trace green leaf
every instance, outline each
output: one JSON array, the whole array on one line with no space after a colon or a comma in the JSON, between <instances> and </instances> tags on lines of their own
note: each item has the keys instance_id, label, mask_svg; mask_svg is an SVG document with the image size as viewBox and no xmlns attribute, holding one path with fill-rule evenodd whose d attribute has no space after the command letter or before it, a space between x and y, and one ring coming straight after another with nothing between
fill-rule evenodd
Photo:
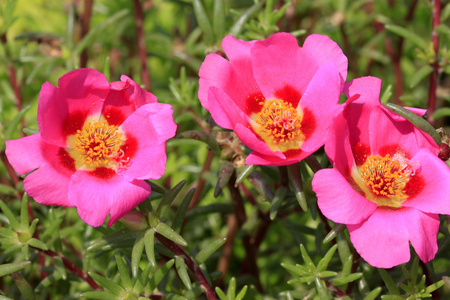
<instances>
[{"instance_id":1,"label":"green leaf","mask_svg":"<svg viewBox=\"0 0 450 300\"><path fill-rule=\"evenodd\" d=\"M110 245L114 242L116 242L124 240L127 238L131 237L133 235L127 228L123 228L108 235L104 236L101 238L90 243L89 244L87 248L87 251L94 251L105 247L107 248L111 248Z\"/></svg>"},{"instance_id":2,"label":"green leaf","mask_svg":"<svg viewBox=\"0 0 450 300\"><path fill-rule=\"evenodd\" d=\"M21 229L23 231L28 231L29 227L29 223L28 204L28 197L26 193L24 193L21 203L21 211L20 215Z\"/></svg>"},{"instance_id":3,"label":"green leaf","mask_svg":"<svg viewBox=\"0 0 450 300\"><path fill-rule=\"evenodd\" d=\"M216 251L226 242L226 238L222 238L211 243L209 243L195 256L195 260L198 264L202 264L203 263Z\"/></svg>"},{"instance_id":4,"label":"green leaf","mask_svg":"<svg viewBox=\"0 0 450 300\"><path fill-rule=\"evenodd\" d=\"M297 264L296 266L290 265L285 263L281 263L281 266L289 271L290 271L296 275L301 277L311 275L311 271L309 270L305 267Z\"/></svg>"},{"instance_id":5,"label":"green leaf","mask_svg":"<svg viewBox=\"0 0 450 300\"><path fill-rule=\"evenodd\" d=\"M17 196L18 194L16 189L15 188L8 185L2 184L0 184L0 194L2 195L13 196Z\"/></svg>"},{"instance_id":6,"label":"green leaf","mask_svg":"<svg viewBox=\"0 0 450 300\"><path fill-rule=\"evenodd\" d=\"M252 6L243 13L236 21L231 28L229 33L234 36L238 36L244 26L249 18L255 13L260 10L264 2L260 1Z\"/></svg>"},{"instance_id":7,"label":"green leaf","mask_svg":"<svg viewBox=\"0 0 450 300\"><path fill-rule=\"evenodd\" d=\"M361 278L363 275L363 273L351 273L351 274L344 276L340 276L336 278L335 277L332 281L334 285L339 286L344 285L350 282L352 282L356 280Z\"/></svg>"},{"instance_id":8,"label":"green leaf","mask_svg":"<svg viewBox=\"0 0 450 300\"><path fill-rule=\"evenodd\" d=\"M212 28L211 23L207 15L201 0L192 0L192 2L197 21L204 34L205 44L208 45L213 45L214 43L214 33Z\"/></svg>"},{"instance_id":9,"label":"green leaf","mask_svg":"<svg viewBox=\"0 0 450 300\"><path fill-rule=\"evenodd\" d=\"M81 294L81 297L84 298L93 299L106 300L110 300L119 299L116 295L110 292L106 291L89 291Z\"/></svg>"},{"instance_id":10,"label":"green leaf","mask_svg":"<svg viewBox=\"0 0 450 300\"><path fill-rule=\"evenodd\" d=\"M151 266L155 267L156 265L155 255L154 248L154 237L155 233L153 229L148 229L150 230L147 230L144 236L144 242L147 258Z\"/></svg>"},{"instance_id":11,"label":"green leaf","mask_svg":"<svg viewBox=\"0 0 450 300\"><path fill-rule=\"evenodd\" d=\"M317 270L320 272L325 271L335 252L337 248L337 245L333 245L327 252L324 257L320 260L317 266Z\"/></svg>"},{"instance_id":12,"label":"green leaf","mask_svg":"<svg viewBox=\"0 0 450 300\"><path fill-rule=\"evenodd\" d=\"M224 161L221 167L219 172L219 176L215 187L214 194L214 198L218 197L221 193L223 188L228 184L230 178L234 171L234 166L232 162L228 161Z\"/></svg>"},{"instance_id":13,"label":"green leaf","mask_svg":"<svg viewBox=\"0 0 450 300\"><path fill-rule=\"evenodd\" d=\"M232 277L230 280L228 287L227 294L227 298L230 300L235 300L236 286L236 281L235 277Z\"/></svg>"},{"instance_id":14,"label":"green leaf","mask_svg":"<svg viewBox=\"0 0 450 300\"><path fill-rule=\"evenodd\" d=\"M20 122L23 118L26 113L31 107L30 105L27 105L17 114L9 124L9 125L6 130L4 138L6 139L4 140L8 140L12 139L14 133L17 129L18 126Z\"/></svg>"},{"instance_id":15,"label":"green leaf","mask_svg":"<svg viewBox=\"0 0 450 300\"><path fill-rule=\"evenodd\" d=\"M192 288L190 279L187 271L187 267L185 263L184 258L181 256L177 256L175 262L177 272L181 280L188 290L189 290Z\"/></svg>"},{"instance_id":16,"label":"green leaf","mask_svg":"<svg viewBox=\"0 0 450 300\"><path fill-rule=\"evenodd\" d=\"M17 231L21 231L20 224L16 218L16 217L5 203L1 200L0 201L0 207L3 213L8 219L11 226L13 230Z\"/></svg>"},{"instance_id":17,"label":"green leaf","mask_svg":"<svg viewBox=\"0 0 450 300\"><path fill-rule=\"evenodd\" d=\"M272 201L272 204L270 210L270 214L269 216L272 221L275 219L278 212L279 207L284 199L287 193L287 189L283 187L279 187L275 192L275 195Z\"/></svg>"},{"instance_id":18,"label":"green leaf","mask_svg":"<svg viewBox=\"0 0 450 300\"><path fill-rule=\"evenodd\" d=\"M401 36L410 41L418 47L423 50L425 50L428 46L428 44L423 38L416 34L403 27L395 25L389 24L384 26L386 27L385 28L390 31L396 34Z\"/></svg>"},{"instance_id":19,"label":"green leaf","mask_svg":"<svg viewBox=\"0 0 450 300\"><path fill-rule=\"evenodd\" d=\"M37 248L45 251L49 249L48 248L47 245L43 242L37 239L33 238L31 238L28 242L29 245L35 248Z\"/></svg>"},{"instance_id":20,"label":"green leaf","mask_svg":"<svg viewBox=\"0 0 450 300\"><path fill-rule=\"evenodd\" d=\"M380 268L378 270L384 282L390 293L390 294L395 295L400 295L400 293L397 286L395 282L386 270Z\"/></svg>"},{"instance_id":21,"label":"green leaf","mask_svg":"<svg viewBox=\"0 0 450 300\"><path fill-rule=\"evenodd\" d=\"M149 283L151 291L152 292L159 284L163 278L167 273L173 265L175 261L174 259L171 259L164 265L156 271L150 279Z\"/></svg>"},{"instance_id":22,"label":"green leaf","mask_svg":"<svg viewBox=\"0 0 450 300\"><path fill-rule=\"evenodd\" d=\"M450 36L450 28L444 24L441 23L441 24L436 27L435 29L437 33L444 35Z\"/></svg>"},{"instance_id":23,"label":"green leaf","mask_svg":"<svg viewBox=\"0 0 450 300\"><path fill-rule=\"evenodd\" d=\"M319 278L316 277L314 282L315 282L316 289L319 295L319 298L322 299L331 299L328 289L324 281Z\"/></svg>"},{"instance_id":24,"label":"green leaf","mask_svg":"<svg viewBox=\"0 0 450 300\"><path fill-rule=\"evenodd\" d=\"M112 280L108 278L106 278L94 272L89 272L89 274L98 284L114 294L115 295L119 295L126 290L123 289L123 288Z\"/></svg>"},{"instance_id":25,"label":"green leaf","mask_svg":"<svg viewBox=\"0 0 450 300\"><path fill-rule=\"evenodd\" d=\"M178 208L173 220L172 227L173 230L178 233L180 232L183 222L192 199L195 192L195 188L192 188L186 195L182 202Z\"/></svg>"},{"instance_id":26,"label":"green leaf","mask_svg":"<svg viewBox=\"0 0 450 300\"><path fill-rule=\"evenodd\" d=\"M316 270L316 268L313 262L307 252L306 249L303 244L300 244L300 248L303 259L310 271Z\"/></svg>"},{"instance_id":27,"label":"green leaf","mask_svg":"<svg viewBox=\"0 0 450 300\"><path fill-rule=\"evenodd\" d=\"M441 139L440 135L436 132L436 129L432 127L430 123L429 123L424 119L416 114L398 105L391 103L385 103L384 106L408 120L412 123L419 129L429 134L435 141L438 145L441 143Z\"/></svg>"},{"instance_id":28,"label":"green leaf","mask_svg":"<svg viewBox=\"0 0 450 300\"><path fill-rule=\"evenodd\" d=\"M323 240L323 242L321 243L325 244L331 241L335 238L336 238L338 234L344 230L345 230L346 226L345 224L335 224L335 225L332 229L326 236Z\"/></svg>"},{"instance_id":29,"label":"green leaf","mask_svg":"<svg viewBox=\"0 0 450 300\"><path fill-rule=\"evenodd\" d=\"M187 246L188 244L182 237L171 228L167 225L164 223L161 222L154 228L156 232L157 232L168 239L183 246Z\"/></svg>"},{"instance_id":30,"label":"green leaf","mask_svg":"<svg viewBox=\"0 0 450 300\"><path fill-rule=\"evenodd\" d=\"M226 294L218 287L215 287L215 290L220 299L221 300L228 300L228 298Z\"/></svg>"},{"instance_id":31,"label":"green leaf","mask_svg":"<svg viewBox=\"0 0 450 300\"><path fill-rule=\"evenodd\" d=\"M257 166L255 165L247 165L243 167L236 180L235 185L236 186L245 180L248 176L249 175L255 170Z\"/></svg>"},{"instance_id":32,"label":"green leaf","mask_svg":"<svg viewBox=\"0 0 450 300\"><path fill-rule=\"evenodd\" d=\"M441 281L436 282L429 286L425 289L425 293L429 294L433 292L443 286L444 286L445 283L444 280L439 280Z\"/></svg>"},{"instance_id":33,"label":"green leaf","mask_svg":"<svg viewBox=\"0 0 450 300\"><path fill-rule=\"evenodd\" d=\"M225 13L224 0L215 0L214 3L214 7L213 24L215 36L216 40L221 40L225 35L225 27L226 29L225 21Z\"/></svg>"},{"instance_id":34,"label":"green leaf","mask_svg":"<svg viewBox=\"0 0 450 300\"><path fill-rule=\"evenodd\" d=\"M450 116L450 108L448 107L443 107L436 109L436 110L433 115L433 119L436 120L443 117L447 117Z\"/></svg>"},{"instance_id":35,"label":"green leaf","mask_svg":"<svg viewBox=\"0 0 450 300\"><path fill-rule=\"evenodd\" d=\"M235 300L240 300L244 299L245 295L247 291L248 287L246 284L235 298Z\"/></svg>"},{"instance_id":36,"label":"green leaf","mask_svg":"<svg viewBox=\"0 0 450 300\"><path fill-rule=\"evenodd\" d=\"M23 128L22 132L23 131L26 135L32 135L39 132L39 130L38 129L30 128Z\"/></svg>"},{"instance_id":37,"label":"green leaf","mask_svg":"<svg viewBox=\"0 0 450 300\"><path fill-rule=\"evenodd\" d=\"M24 261L22 262L21 262L5 264L0 265L0 277L16 272L22 269L31 264L31 261Z\"/></svg>"},{"instance_id":38,"label":"green leaf","mask_svg":"<svg viewBox=\"0 0 450 300\"><path fill-rule=\"evenodd\" d=\"M203 131L193 130L189 130L176 135L177 140L178 139L192 139L200 141L206 143L209 147L216 155L220 155L221 150L219 145L215 137L211 134Z\"/></svg>"},{"instance_id":39,"label":"green leaf","mask_svg":"<svg viewBox=\"0 0 450 300\"><path fill-rule=\"evenodd\" d=\"M381 287L377 287L368 294L365 296L363 300L375 300L382 290L382 288Z\"/></svg>"},{"instance_id":40,"label":"green leaf","mask_svg":"<svg viewBox=\"0 0 450 300\"><path fill-rule=\"evenodd\" d=\"M288 169L290 181L291 185L293 186L295 195L299 204L302 209L302 210L306 212L308 208L302 184L302 179L300 169L298 164L290 164L292 165L288 165Z\"/></svg>"},{"instance_id":41,"label":"green leaf","mask_svg":"<svg viewBox=\"0 0 450 300\"><path fill-rule=\"evenodd\" d=\"M50 287L53 284L60 280L61 280L62 276L59 272L54 272L48 276L44 279L36 286L35 291L37 292L41 292L42 290L42 289Z\"/></svg>"},{"instance_id":42,"label":"green leaf","mask_svg":"<svg viewBox=\"0 0 450 300\"><path fill-rule=\"evenodd\" d=\"M127 268L122 256L120 255L116 252L115 255L116 262L118 269L120 278L123 286L126 290L130 290L131 289L133 285Z\"/></svg>"},{"instance_id":43,"label":"green leaf","mask_svg":"<svg viewBox=\"0 0 450 300\"><path fill-rule=\"evenodd\" d=\"M410 86L410 88L414 88L419 83L434 70L433 69L430 65L425 65L416 71L411 79Z\"/></svg>"},{"instance_id":44,"label":"green leaf","mask_svg":"<svg viewBox=\"0 0 450 300\"><path fill-rule=\"evenodd\" d=\"M20 273L15 272L10 274L11 277L14 281L20 292L24 297L27 300L34 300L35 298L35 294L32 288L28 282Z\"/></svg>"},{"instance_id":45,"label":"green leaf","mask_svg":"<svg viewBox=\"0 0 450 300\"><path fill-rule=\"evenodd\" d=\"M145 233L144 232L140 232L137 236L134 245L132 249L131 262L131 268L133 277L137 277L139 269L139 262L140 264L142 254L144 250L144 237Z\"/></svg>"},{"instance_id":46,"label":"green leaf","mask_svg":"<svg viewBox=\"0 0 450 300\"><path fill-rule=\"evenodd\" d=\"M185 184L187 180L183 180L180 182L165 195L161 200L156 210L156 216L160 219L164 217L167 211L171 204L179 193Z\"/></svg>"}]
</instances>

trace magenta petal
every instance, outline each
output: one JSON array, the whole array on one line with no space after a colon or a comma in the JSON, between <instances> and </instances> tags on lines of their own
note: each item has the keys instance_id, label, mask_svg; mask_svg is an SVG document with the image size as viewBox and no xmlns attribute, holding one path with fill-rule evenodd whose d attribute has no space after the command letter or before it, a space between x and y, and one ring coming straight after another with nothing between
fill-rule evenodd
<instances>
[{"instance_id":1,"label":"magenta petal","mask_svg":"<svg viewBox=\"0 0 450 300\"><path fill-rule=\"evenodd\" d=\"M213 86L209 88L208 97L210 108L210 112L213 118L218 125L224 128L231 129L235 126L236 123L246 123L248 118L225 92L216 87Z\"/></svg>"},{"instance_id":2,"label":"magenta petal","mask_svg":"<svg viewBox=\"0 0 450 300\"><path fill-rule=\"evenodd\" d=\"M346 83L344 88L344 92L347 97L350 97L356 94L360 94L360 98L354 102L364 103L370 106L380 105L380 93L382 80L376 77L366 76L368 77L363 77L354 79Z\"/></svg>"},{"instance_id":3,"label":"magenta petal","mask_svg":"<svg viewBox=\"0 0 450 300\"><path fill-rule=\"evenodd\" d=\"M239 39L236 38L231 35L228 35L223 39L222 44L223 49L227 56L230 60L245 60L249 58L250 57L250 53L252 46L258 41L252 40L254 41L246 41Z\"/></svg>"},{"instance_id":4,"label":"magenta petal","mask_svg":"<svg viewBox=\"0 0 450 300\"><path fill-rule=\"evenodd\" d=\"M423 188L420 193L413 198L406 201L401 205L408 207L412 207L427 213L444 214L450 214L450 169L445 163L429 151L424 149L420 151L411 159L411 163L418 162L421 166L418 173L425 181Z\"/></svg>"},{"instance_id":5,"label":"magenta petal","mask_svg":"<svg viewBox=\"0 0 450 300\"><path fill-rule=\"evenodd\" d=\"M358 224L370 216L377 209L377 204L370 201L356 192L342 175L335 169L323 169L315 174L312 183L312 187L317 196L319 208L326 217L337 223L350 224Z\"/></svg>"},{"instance_id":6,"label":"magenta petal","mask_svg":"<svg viewBox=\"0 0 450 300\"><path fill-rule=\"evenodd\" d=\"M137 108L138 108L146 104L152 103L156 103L157 101L157 97L151 93L145 90L138 84L126 75L122 75L120 78L123 83L124 81L125 87L124 86L125 96L135 103L136 107Z\"/></svg>"},{"instance_id":7,"label":"magenta petal","mask_svg":"<svg viewBox=\"0 0 450 300\"><path fill-rule=\"evenodd\" d=\"M142 106L126 119L120 128L125 132L127 136L131 136L137 140L137 148L135 154L131 158L129 166L120 174L128 180L139 179L158 179L164 174L166 159L166 151L165 141L175 135L176 127L172 117L173 112L171 105L159 103L153 103Z\"/></svg>"},{"instance_id":8,"label":"magenta petal","mask_svg":"<svg viewBox=\"0 0 450 300\"><path fill-rule=\"evenodd\" d=\"M439 222L436 216L425 214L413 208L404 208L397 210L392 210L378 209L364 222L360 224L347 226L350 234L351 240L355 248L364 260L373 266L380 268L390 268L409 261L410 257L409 241L411 241L419 256L427 261L433 257L437 250L436 238Z\"/></svg>"},{"instance_id":9,"label":"magenta petal","mask_svg":"<svg viewBox=\"0 0 450 300\"><path fill-rule=\"evenodd\" d=\"M35 171L26 176L24 180L24 188L29 196L33 198L36 202L45 205L74 206L68 199L68 190L70 178L66 173L62 173L54 169L51 165L46 164L41 166Z\"/></svg>"},{"instance_id":10,"label":"magenta petal","mask_svg":"<svg viewBox=\"0 0 450 300\"><path fill-rule=\"evenodd\" d=\"M236 134L242 142L253 150L260 153L260 154L270 156L274 156L283 159L286 157L279 151L273 152L268 146L267 144L257 138L255 134L246 126L242 124L238 123L239 124L235 124L234 130Z\"/></svg>"},{"instance_id":11,"label":"magenta petal","mask_svg":"<svg viewBox=\"0 0 450 300\"><path fill-rule=\"evenodd\" d=\"M340 79L338 71L335 64L331 63L326 63L320 67L309 84L305 93L300 102L300 107L311 111L315 119L315 129L309 138L301 145L301 149L306 152L312 152L316 150L324 144L327 130L333 117L339 108L338 104L340 92Z\"/></svg>"},{"instance_id":12,"label":"magenta petal","mask_svg":"<svg viewBox=\"0 0 450 300\"><path fill-rule=\"evenodd\" d=\"M107 225L110 226L116 221L148 197L150 193L150 187L143 181L138 181L128 182L121 176L114 176L108 179L101 179L88 174L87 172L79 170L73 175L69 185L69 198L72 204L77 207L78 214L85 223L96 227L102 225L109 213L111 217Z\"/></svg>"},{"instance_id":13,"label":"magenta petal","mask_svg":"<svg viewBox=\"0 0 450 300\"><path fill-rule=\"evenodd\" d=\"M8 160L14 169L18 174L24 174L29 172L37 168L46 163L46 161L42 154L41 149L41 143L43 143L41 139L40 133L38 133L19 139L6 141L6 150L5 150Z\"/></svg>"},{"instance_id":14,"label":"magenta petal","mask_svg":"<svg viewBox=\"0 0 450 300\"><path fill-rule=\"evenodd\" d=\"M328 36L316 34L313 34L307 37L303 45L302 51L302 55L307 56L302 62L303 64L307 64L309 59L314 60L317 65L324 64L322 63L330 62L334 63L337 67L339 71L341 78L341 82L344 83L346 79L347 75L347 71L348 61L342 50L337 43L330 39ZM308 65L302 67L302 69L308 68Z\"/></svg>"},{"instance_id":15,"label":"magenta petal","mask_svg":"<svg viewBox=\"0 0 450 300\"><path fill-rule=\"evenodd\" d=\"M280 158L280 157L272 155L273 156L267 155L265 155L258 152L252 151L248 156L246 159L245 163L248 165L254 165L277 166L283 166L296 163L308 156L311 153L307 153L303 152L298 156L293 159ZM281 152L277 152L282 155Z\"/></svg>"}]
</instances>

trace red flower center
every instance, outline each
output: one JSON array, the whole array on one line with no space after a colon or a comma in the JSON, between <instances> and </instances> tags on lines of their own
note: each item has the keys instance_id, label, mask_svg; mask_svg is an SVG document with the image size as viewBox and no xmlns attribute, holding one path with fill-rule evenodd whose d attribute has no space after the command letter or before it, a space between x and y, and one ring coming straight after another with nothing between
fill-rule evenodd
<instances>
[{"instance_id":1,"label":"red flower center","mask_svg":"<svg viewBox=\"0 0 450 300\"><path fill-rule=\"evenodd\" d=\"M276 145L280 143L288 144L291 141L299 137L302 137L301 124L301 116L299 116L297 110L289 103L282 100L274 99L259 104L264 105L256 117L255 122L261 126L260 134L270 139L272 143Z\"/></svg>"}]
</instances>

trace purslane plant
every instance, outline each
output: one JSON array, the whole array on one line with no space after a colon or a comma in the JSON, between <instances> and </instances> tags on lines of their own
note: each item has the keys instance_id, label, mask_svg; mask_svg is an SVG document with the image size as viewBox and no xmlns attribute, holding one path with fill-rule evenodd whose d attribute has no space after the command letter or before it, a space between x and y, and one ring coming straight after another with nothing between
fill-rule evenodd
<instances>
[{"instance_id":1,"label":"purslane plant","mask_svg":"<svg viewBox=\"0 0 450 300\"><path fill-rule=\"evenodd\" d=\"M171 105L159 103L154 95L144 90L128 77L123 75L120 81L108 83L106 77L98 71L90 69L77 69L60 77L57 88L49 82L44 83L41 89L38 106L38 121L40 132L17 140L6 141L6 154L11 164L19 174L29 173L24 179L24 187L28 194L41 204L77 207L78 214L90 226L101 226L110 213L108 224L110 226L148 197L151 191L150 186L143 180L160 178L165 171L166 153L165 142L175 134L176 126L173 120Z\"/></svg>"},{"instance_id":2,"label":"purslane plant","mask_svg":"<svg viewBox=\"0 0 450 300\"><path fill-rule=\"evenodd\" d=\"M417 129L412 123L382 106L379 100L381 80L373 77L365 77L353 80L346 84L344 91L349 98L334 119L325 144L325 150L334 168L320 170L313 178L312 185L318 199L318 206L326 217L338 223L346 224L354 247L367 262L376 267L389 268L409 261L410 257L409 241L423 262L427 262L433 259L438 249L437 237L440 221L438 214L450 214L450 170L446 164L438 158L439 148L430 136Z\"/></svg>"},{"instance_id":3,"label":"purslane plant","mask_svg":"<svg viewBox=\"0 0 450 300\"><path fill-rule=\"evenodd\" d=\"M246 164L252 164L278 166L291 164L304 159L324 144L325 133L338 106L338 102L347 74L347 59L337 44L326 36L313 34L306 39L303 47L299 47L297 40L293 35L286 33L277 33L263 41L243 41L230 36L224 38L222 45L228 60L215 53L207 55L199 71L199 98L202 104L211 114L217 124L224 128L233 129L243 143L253 150L246 159Z\"/></svg>"}]
</instances>

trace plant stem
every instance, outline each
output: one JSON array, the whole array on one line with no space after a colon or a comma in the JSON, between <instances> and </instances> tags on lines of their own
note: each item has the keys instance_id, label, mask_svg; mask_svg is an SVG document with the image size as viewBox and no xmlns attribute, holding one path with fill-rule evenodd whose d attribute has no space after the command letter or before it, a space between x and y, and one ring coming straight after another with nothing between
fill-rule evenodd
<instances>
[{"instance_id":1,"label":"plant stem","mask_svg":"<svg viewBox=\"0 0 450 300\"><path fill-rule=\"evenodd\" d=\"M91 16L92 12L93 0L85 0L84 3L84 11L80 18L81 24L81 35L80 40L84 38L87 34L89 30ZM87 66L88 58L88 50L89 49L85 48L80 55L80 68L84 68Z\"/></svg>"},{"instance_id":2,"label":"plant stem","mask_svg":"<svg viewBox=\"0 0 450 300\"><path fill-rule=\"evenodd\" d=\"M208 300L216 300L217 298L214 291L201 270L199 266L187 255L182 246L181 246L158 233L156 233L155 237L174 254L183 257L186 264L193 273L200 285L204 288L206 296Z\"/></svg>"},{"instance_id":3,"label":"plant stem","mask_svg":"<svg viewBox=\"0 0 450 300\"><path fill-rule=\"evenodd\" d=\"M144 33L143 29L144 19L143 9L141 4L139 0L133 0L136 24L137 41L138 47L138 52L140 61L141 69L141 79L144 85L146 90L151 91L151 84L150 77L148 72L147 59L147 52L144 37Z\"/></svg>"},{"instance_id":4,"label":"plant stem","mask_svg":"<svg viewBox=\"0 0 450 300\"><path fill-rule=\"evenodd\" d=\"M434 125L433 112L434 114L436 103L436 93L438 78L439 66L439 62L438 58L439 54L439 36L435 29L440 24L441 0L434 0L433 11L432 16L433 14L432 31L432 39L434 54L435 56L434 61L431 66L432 66L433 70L430 76L429 90L428 109L427 121L432 125Z\"/></svg>"}]
</instances>

